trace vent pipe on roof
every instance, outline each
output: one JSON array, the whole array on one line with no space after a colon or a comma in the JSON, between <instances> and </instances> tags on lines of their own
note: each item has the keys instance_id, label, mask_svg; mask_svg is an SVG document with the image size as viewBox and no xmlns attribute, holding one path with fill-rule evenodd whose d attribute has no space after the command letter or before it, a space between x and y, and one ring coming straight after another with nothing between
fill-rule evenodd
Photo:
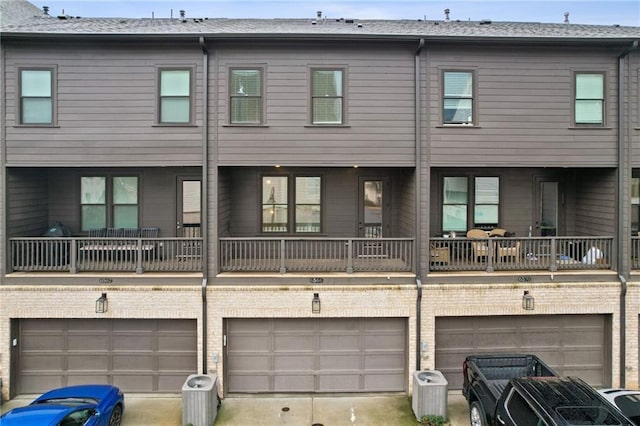
<instances>
[{"instance_id":1,"label":"vent pipe on roof","mask_svg":"<svg viewBox=\"0 0 640 426\"><path fill-rule=\"evenodd\" d=\"M569 23L569 12L564 12L564 23L567 24Z\"/></svg>"},{"instance_id":2,"label":"vent pipe on roof","mask_svg":"<svg viewBox=\"0 0 640 426\"><path fill-rule=\"evenodd\" d=\"M44 15L49 16L49 6L43 6L43 9Z\"/></svg>"},{"instance_id":3,"label":"vent pipe on roof","mask_svg":"<svg viewBox=\"0 0 640 426\"><path fill-rule=\"evenodd\" d=\"M445 17L445 21L449 21L450 19L449 15L450 13L450 9L448 8L446 9L444 9Z\"/></svg>"}]
</instances>

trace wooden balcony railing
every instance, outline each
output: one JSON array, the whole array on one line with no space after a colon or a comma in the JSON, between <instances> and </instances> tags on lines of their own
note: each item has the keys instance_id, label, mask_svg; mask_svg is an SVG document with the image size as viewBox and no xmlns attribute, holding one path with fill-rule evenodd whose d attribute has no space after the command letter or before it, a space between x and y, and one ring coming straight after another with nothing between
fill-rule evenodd
<instances>
[{"instance_id":1,"label":"wooden balcony railing","mask_svg":"<svg viewBox=\"0 0 640 426\"><path fill-rule=\"evenodd\" d=\"M83 272L132 272L141 273L145 271L168 272L195 272L202 271L202 238L82 238L78 237L62 238L10 238L11 271L68 271L72 273Z\"/></svg>"},{"instance_id":2,"label":"wooden balcony railing","mask_svg":"<svg viewBox=\"0 0 640 426\"><path fill-rule=\"evenodd\" d=\"M566 270L579 270L610 269L613 262L612 255L613 237L547 237L513 238L494 237L480 239L458 238L431 238L429 256L430 271L484 271L488 272L510 270L547 270L551 271Z\"/></svg>"},{"instance_id":3,"label":"wooden balcony railing","mask_svg":"<svg viewBox=\"0 0 640 426\"><path fill-rule=\"evenodd\" d=\"M221 238L219 249L220 272L415 272L414 239L408 238ZM10 239L10 268L12 272L54 271L83 272L198 272L203 270L202 238L93 238L73 237L67 238L25 237ZM452 238L430 238L429 269L433 271L459 271L594 270L611 269L613 263L613 237L552 237L508 238L497 237L482 239ZM632 269L640 269L640 237L631 237Z\"/></svg>"},{"instance_id":4,"label":"wooden balcony railing","mask_svg":"<svg viewBox=\"0 0 640 426\"><path fill-rule=\"evenodd\" d=\"M359 272L414 272L415 261L412 238L378 238L374 239L360 238L221 238L219 255L221 272L344 272L348 273Z\"/></svg>"}]
</instances>

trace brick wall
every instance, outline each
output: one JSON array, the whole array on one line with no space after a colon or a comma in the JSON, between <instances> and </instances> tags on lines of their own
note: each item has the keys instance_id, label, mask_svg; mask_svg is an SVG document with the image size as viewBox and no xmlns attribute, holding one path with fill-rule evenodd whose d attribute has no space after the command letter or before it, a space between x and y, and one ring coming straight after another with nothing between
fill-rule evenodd
<instances>
[{"instance_id":1,"label":"brick wall","mask_svg":"<svg viewBox=\"0 0 640 426\"><path fill-rule=\"evenodd\" d=\"M224 385L223 378L223 320L229 318L310 318L373 317L408 317L408 364L407 388L411 391L411 375L415 369L416 305L416 285L336 286L211 286L208 291L208 330L207 347L209 372L218 372L220 380L221 392ZM321 314L311 314L311 304L313 293L319 293L321 301ZM218 365L213 365L212 356L216 353L220 354Z\"/></svg>"},{"instance_id":2,"label":"brick wall","mask_svg":"<svg viewBox=\"0 0 640 426\"><path fill-rule=\"evenodd\" d=\"M422 307L422 326L421 341L435 342L435 317L462 316L581 314L612 314L611 349L612 368L611 373L613 387L617 386L620 378L620 282L615 282L498 284L485 283L471 284L430 284L424 287ZM435 369L435 345L429 345L426 353L422 354L422 369ZM535 299L535 310L526 312L522 307L523 290L528 290ZM631 342L629 328L627 334L627 354L630 347L634 347L637 360L637 338ZM633 359L627 355L627 364ZM636 314L638 309L636 302ZM635 331L637 337L637 325Z\"/></svg>"},{"instance_id":3,"label":"brick wall","mask_svg":"<svg viewBox=\"0 0 640 426\"><path fill-rule=\"evenodd\" d=\"M129 318L152 319L196 319L198 323L198 365L202 365L201 355L202 351L202 327L201 288L191 286L152 286L138 287L120 286L98 287L60 286L2 286L0 290L0 311L2 315L0 321L0 374L3 382L2 396L4 401L8 399L10 383L10 352L11 348L10 319L21 318ZM103 292L107 292L109 304L107 313L102 314L95 313L95 301Z\"/></svg>"}]
</instances>

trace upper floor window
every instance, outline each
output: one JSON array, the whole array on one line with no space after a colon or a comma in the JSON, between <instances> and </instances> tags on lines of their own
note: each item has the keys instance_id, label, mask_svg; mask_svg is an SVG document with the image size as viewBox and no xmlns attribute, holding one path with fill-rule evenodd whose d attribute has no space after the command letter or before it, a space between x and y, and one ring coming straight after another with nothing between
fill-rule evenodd
<instances>
[{"instance_id":1,"label":"upper floor window","mask_svg":"<svg viewBox=\"0 0 640 426\"><path fill-rule=\"evenodd\" d=\"M498 226L499 220L499 204L500 198L499 177L475 177L471 178L464 176L446 176L443 181L442 216L442 232L455 231L460 231L464 232L472 228L492 229Z\"/></svg>"},{"instance_id":2,"label":"upper floor window","mask_svg":"<svg viewBox=\"0 0 640 426\"><path fill-rule=\"evenodd\" d=\"M443 124L473 124L474 120L473 101L473 72L469 71L444 71L443 76Z\"/></svg>"},{"instance_id":3,"label":"upper floor window","mask_svg":"<svg viewBox=\"0 0 640 426\"><path fill-rule=\"evenodd\" d=\"M262 176L262 232L285 233L292 231L298 233L317 233L321 231L321 176L297 176L292 179L288 176Z\"/></svg>"},{"instance_id":4,"label":"upper floor window","mask_svg":"<svg viewBox=\"0 0 640 426\"><path fill-rule=\"evenodd\" d=\"M262 69L232 69L230 75L230 124L261 124L263 121Z\"/></svg>"},{"instance_id":5,"label":"upper floor window","mask_svg":"<svg viewBox=\"0 0 640 426\"><path fill-rule=\"evenodd\" d=\"M575 99L574 112L576 125L593 125L600 126L604 125L604 74L600 73L575 73Z\"/></svg>"},{"instance_id":6,"label":"upper floor window","mask_svg":"<svg viewBox=\"0 0 640 426\"><path fill-rule=\"evenodd\" d=\"M313 69L312 72L311 90L312 94L312 124L344 124L343 114L343 99L344 101L343 83L344 71L339 69Z\"/></svg>"},{"instance_id":7,"label":"upper floor window","mask_svg":"<svg viewBox=\"0 0 640 426\"><path fill-rule=\"evenodd\" d=\"M107 227L122 228L137 228L139 212L138 203L138 178L134 176L117 176L109 178L102 176L89 176L81 178L81 192L80 196L81 206L81 229L85 231Z\"/></svg>"},{"instance_id":8,"label":"upper floor window","mask_svg":"<svg viewBox=\"0 0 640 426\"><path fill-rule=\"evenodd\" d=\"M20 69L20 124L50 125L54 123L54 74L53 69Z\"/></svg>"},{"instance_id":9,"label":"upper floor window","mask_svg":"<svg viewBox=\"0 0 640 426\"><path fill-rule=\"evenodd\" d=\"M164 124L190 124L192 119L191 108L191 75L192 73L190 69L160 69L159 98L159 123Z\"/></svg>"}]
</instances>

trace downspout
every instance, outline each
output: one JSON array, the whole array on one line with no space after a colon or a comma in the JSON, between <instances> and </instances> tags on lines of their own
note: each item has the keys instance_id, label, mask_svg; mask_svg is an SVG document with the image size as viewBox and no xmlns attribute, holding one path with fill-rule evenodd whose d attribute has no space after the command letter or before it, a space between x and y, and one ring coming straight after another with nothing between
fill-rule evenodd
<instances>
[{"instance_id":1,"label":"downspout","mask_svg":"<svg viewBox=\"0 0 640 426\"><path fill-rule=\"evenodd\" d=\"M421 132L420 83L420 54L426 42L422 37L415 53L415 80L414 84L415 88L415 183L416 189L415 216L416 226L414 251L416 259L415 265L416 271L416 284L417 288L416 311L416 371L420 371L421 367L421 309L422 293L421 270L421 258L420 254L421 240L421 213L420 209L421 201Z\"/></svg>"},{"instance_id":2,"label":"downspout","mask_svg":"<svg viewBox=\"0 0 640 426\"><path fill-rule=\"evenodd\" d=\"M2 90L3 94L0 101L0 194L4 194L1 201L3 204L0 212L3 212L2 217L0 233L0 253L4 253L0 258L0 283L1 285L6 271L12 272L10 265L10 255L8 255L7 246L9 245L8 226L8 220L7 216L8 208L7 190L6 185L7 181L6 162L6 122L7 118L6 113L7 100L6 91L6 75L5 71L6 63L6 45L5 48L0 47L0 84L4 89ZM0 402L2 399L0 388Z\"/></svg>"},{"instance_id":3,"label":"downspout","mask_svg":"<svg viewBox=\"0 0 640 426\"><path fill-rule=\"evenodd\" d=\"M203 55L203 65L202 100L203 104L202 113L202 171L201 196L201 230L203 259L202 266L203 277L201 286L202 302L202 373L206 374L208 370L207 367L207 292L208 270L208 240L207 236L208 232L208 213L207 209L208 203L208 182L207 178L208 172L208 81L209 72L208 69L209 55L204 36L199 36L199 42Z\"/></svg>"},{"instance_id":4,"label":"downspout","mask_svg":"<svg viewBox=\"0 0 640 426\"><path fill-rule=\"evenodd\" d=\"M618 57L617 68L618 90L618 115L617 119L618 129L618 201L618 229L617 258L618 277L621 283L620 304L620 387L625 387L626 355L626 305L627 283L626 275L628 275L627 264L623 259L622 254L627 252L625 248L627 236L629 235L625 213L627 197L625 195L628 190L628 182L627 175L631 172L631 167L630 163L624 163L631 161L630 156L625 155L628 148L625 143L626 114L624 108L625 88L623 70L625 57L638 47L638 41L636 40L622 53Z\"/></svg>"},{"instance_id":5,"label":"downspout","mask_svg":"<svg viewBox=\"0 0 640 426\"><path fill-rule=\"evenodd\" d=\"M620 352L620 388L624 388L626 380L625 374L626 370L626 339L625 335L626 331L626 305L627 281L622 274L618 274L618 277L621 283L620 304Z\"/></svg>"}]
</instances>

